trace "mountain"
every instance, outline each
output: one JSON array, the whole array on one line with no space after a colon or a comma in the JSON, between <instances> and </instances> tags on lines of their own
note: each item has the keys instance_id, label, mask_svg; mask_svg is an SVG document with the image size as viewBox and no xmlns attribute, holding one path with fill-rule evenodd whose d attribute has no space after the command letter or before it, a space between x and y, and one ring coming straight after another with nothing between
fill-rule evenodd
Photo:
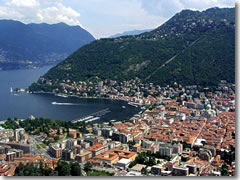
<instances>
[{"instance_id":1,"label":"mountain","mask_svg":"<svg viewBox=\"0 0 240 180\"><path fill-rule=\"evenodd\" d=\"M20 22L11 20L0 20L0 68L13 68L19 66L24 66L24 64L42 64L55 63L60 61L64 59L80 47L95 40L95 39L90 33L83 29L79 26L70 26L63 23L53 24L52 25L44 23L40 24L24 24Z\"/></svg>"},{"instance_id":2,"label":"mountain","mask_svg":"<svg viewBox=\"0 0 240 180\"><path fill-rule=\"evenodd\" d=\"M148 29L144 30L138 30L128 31L121 33L119 33L109 37L110 38L117 38L123 36L134 35L138 35L143 33L152 31L152 29Z\"/></svg>"},{"instance_id":3,"label":"mountain","mask_svg":"<svg viewBox=\"0 0 240 180\"><path fill-rule=\"evenodd\" d=\"M110 39L100 39L84 46L76 51L66 59L50 70L44 76L47 80L51 80L57 82L62 82L62 80L68 80L77 82L92 79L97 76L102 79L110 79L120 81L134 79L137 77L144 83L153 83L161 85L165 85L177 82L183 85L191 85L214 86L222 80L226 80L235 83L235 8L212 8L201 12L198 11L184 10L178 13L165 23L152 31L133 36L127 36ZM44 86L39 80L38 85Z\"/></svg>"}]
</instances>

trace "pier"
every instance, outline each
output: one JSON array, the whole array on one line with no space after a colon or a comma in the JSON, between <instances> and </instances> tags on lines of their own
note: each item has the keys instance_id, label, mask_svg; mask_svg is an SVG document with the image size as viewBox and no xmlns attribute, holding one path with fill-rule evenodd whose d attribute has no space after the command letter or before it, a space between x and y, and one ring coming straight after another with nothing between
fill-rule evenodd
<instances>
[{"instance_id":1,"label":"pier","mask_svg":"<svg viewBox=\"0 0 240 180\"><path fill-rule=\"evenodd\" d=\"M91 122L91 120L97 117L101 117L101 116L105 115L105 114L110 112L109 108L107 108L102 110L101 110L90 114L77 119L71 121L72 123L83 122L81 121Z\"/></svg>"}]
</instances>

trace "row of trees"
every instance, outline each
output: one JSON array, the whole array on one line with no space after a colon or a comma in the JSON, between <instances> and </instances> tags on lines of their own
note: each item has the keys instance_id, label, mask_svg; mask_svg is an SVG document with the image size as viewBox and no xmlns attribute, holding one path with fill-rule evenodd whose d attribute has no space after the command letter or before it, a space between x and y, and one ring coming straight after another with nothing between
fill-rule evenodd
<instances>
[{"instance_id":1,"label":"row of trees","mask_svg":"<svg viewBox=\"0 0 240 180\"><path fill-rule=\"evenodd\" d=\"M50 129L58 129L62 126L65 130L66 128L66 133L68 133L68 128L77 129L80 131L84 133L88 133L88 131L86 129L87 124L84 122L73 123L69 121L58 120L54 120L47 118L37 118L34 120L27 119L23 121L20 121L18 122L17 118L11 119L12 118L8 118L8 119L3 125L3 127L7 129L11 129L24 128L26 132L30 133L31 134L38 134L41 132L48 134L48 133Z\"/></svg>"},{"instance_id":2,"label":"row of trees","mask_svg":"<svg viewBox=\"0 0 240 180\"><path fill-rule=\"evenodd\" d=\"M54 170L48 167L42 165L44 164L41 162L37 164L29 163L25 165L24 166L21 162L19 165L16 169L15 172L15 176L82 176L81 168L79 164L77 163L68 163L65 161L59 161L57 165L57 168Z\"/></svg>"},{"instance_id":3,"label":"row of trees","mask_svg":"<svg viewBox=\"0 0 240 180\"><path fill-rule=\"evenodd\" d=\"M159 163L157 159L165 159L169 161L170 159L170 157L166 156L162 156L161 157L160 152L154 153L152 153L149 151L145 152L142 152L137 156L135 160L130 163L129 168L131 168L137 164L143 164L148 166L152 166L157 164Z\"/></svg>"}]
</instances>

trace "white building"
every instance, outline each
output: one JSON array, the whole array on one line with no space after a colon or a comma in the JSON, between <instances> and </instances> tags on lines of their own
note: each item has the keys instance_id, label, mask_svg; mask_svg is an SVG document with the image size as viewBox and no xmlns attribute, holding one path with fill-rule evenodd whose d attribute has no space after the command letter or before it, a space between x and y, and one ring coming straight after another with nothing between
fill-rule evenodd
<instances>
[{"instance_id":1,"label":"white building","mask_svg":"<svg viewBox=\"0 0 240 180\"><path fill-rule=\"evenodd\" d=\"M124 169L128 168L129 164L130 166L131 160L123 158L117 162L116 165L116 166L121 168Z\"/></svg>"},{"instance_id":2,"label":"white building","mask_svg":"<svg viewBox=\"0 0 240 180\"><path fill-rule=\"evenodd\" d=\"M166 147L160 147L159 150L161 156L168 156L168 157L172 156L172 148Z\"/></svg>"},{"instance_id":3,"label":"white building","mask_svg":"<svg viewBox=\"0 0 240 180\"><path fill-rule=\"evenodd\" d=\"M20 141L24 139L25 130L22 128L18 129L15 129L15 131L14 136L16 141Z\"/></svg>"}]
</instances>

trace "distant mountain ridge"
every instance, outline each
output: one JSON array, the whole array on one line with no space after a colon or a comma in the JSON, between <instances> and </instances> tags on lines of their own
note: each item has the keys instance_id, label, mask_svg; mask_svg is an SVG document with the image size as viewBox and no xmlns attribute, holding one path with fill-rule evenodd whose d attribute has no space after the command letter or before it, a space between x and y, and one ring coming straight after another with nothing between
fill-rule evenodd
<instances>
[{"instance_id":1,"label":"distant mountain ridge","mask_svg":"<svg viewBox=\"0 0 240 180\"><path fill-rule=\"evenodd\" d=\"M116 34L109 37L110 38L115 38L123 36L136 35L142 34L143 33L152 31L152 29L148 29L144 30L136 30L128 31L121 33Z\"/></svg>"},{"instance_id":2,"label":"distant mountain ridge","mask_svg":"<svg viewBox=\"0 0 240 180\"><path fill-rule=\"evenodd\" d=\"M66 24L62 23L54 24L45 24L47 23L37 24L32 23L30 24L24 24L18 21L8 20L0 20L0 69L1 66L5 67L10 64L22 64L26 63L30 61L34 63L44 64L58 62L64 59L69 55L82 46L95 40L95 39L90 33L83 29L79 26L70 26Z\"/></svg>"},{"instance_id":3,"label":"distant mountain ridge","mask_svg":"<svg viewBox=\"0 0 240 180\"><path fill-rule=\"evenodd\" d=\"M108 38L97 40L79 49L66 59L50 70L44 77L50 80L56 80L60 82L63 80L77 81L85 81L93 79L97 76L102 79L109 79L116 80L121 82L127 80L138 78L144 83L152 83L162 85L170 84L177 82L186 85L192 85L213 86L219 83L223 79L233 83L235 82L235 8L212 8L201 12L198 11L184 10L174 16L164 24L150 32L146 32L135 36L126 36L109 39ZM39 88L45 85L39 82Z\"/></svg>"}]
</instances>

